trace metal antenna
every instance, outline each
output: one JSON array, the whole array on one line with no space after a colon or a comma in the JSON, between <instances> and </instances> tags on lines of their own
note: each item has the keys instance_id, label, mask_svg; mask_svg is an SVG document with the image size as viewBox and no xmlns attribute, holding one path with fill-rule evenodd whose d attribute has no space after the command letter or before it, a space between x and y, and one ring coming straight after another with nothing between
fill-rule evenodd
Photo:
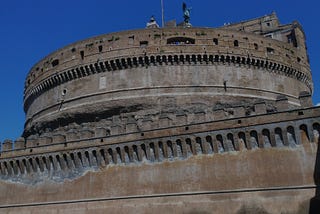
<instances>
[{"instance_id":1,"label":"metal antenna","mask_svg":"<svg viewBox=\"0 0 320 214\"><path fill-rule=\"evenodd\" d=\"M161 7L162 21L162 27L164 27L164 7L163 0L161 0Z\"/></svg>"}]
</instances>

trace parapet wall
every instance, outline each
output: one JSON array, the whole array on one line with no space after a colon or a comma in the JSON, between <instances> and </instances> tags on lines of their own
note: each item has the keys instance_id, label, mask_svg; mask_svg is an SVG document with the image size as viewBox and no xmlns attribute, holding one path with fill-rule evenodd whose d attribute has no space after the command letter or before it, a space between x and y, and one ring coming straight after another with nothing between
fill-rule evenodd
<instances>
[{"instance_id":1,"label":"parapet wall","mask_svg":"<svg viewBox=\"0 0 320 214\"><path fill-rule=\"evenodd\" d=\"M3 143L1 151L0 168L2 179L18 180L26 182L29 174L52 171L60 175L59 171L65 171L65 176L76 176L74 169L78 170L80 168L105 166L109 164L126 164L139 162L145 159L154 162L158 162L165 159L180 158L184 159L196 154L210 154L266 148L285 147L294 148L304 143L318 142L320 130L319 120L320 114L320 108L312 108L284 111L288 105L287 101L279 99L278 104L278 112L267 113L267 107L264 103L257 104L250 116L245 114L247 110L243 107L216 110L211 113L202 111L192 114L182 114L175 115L168 113L160 115L148 115L144 117L133 117L129 114L123 114L119 116L95 122L79 124L71 124L63 128L59 128L45 132L38 136L31 136L26 139L20 138L13 142L8 140Z\"/></svg>"}]
</instances>

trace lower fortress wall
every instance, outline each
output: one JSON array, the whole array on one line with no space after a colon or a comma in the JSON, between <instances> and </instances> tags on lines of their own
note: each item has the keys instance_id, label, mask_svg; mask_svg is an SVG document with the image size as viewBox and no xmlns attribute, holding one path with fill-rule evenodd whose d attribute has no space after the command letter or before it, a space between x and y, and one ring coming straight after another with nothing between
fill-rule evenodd
<instances>
[{"instance_id":1,"label":"lower fortress wall","mask_svg":"<svg viewBox=\"0 0 320 214\"><path fill-rule=\"evenodd\" d=\"M17 213L99 213L150 213L151 209L153 213L240 213L308 213L310 199L315 196L314 174L317 150L317 143L309 143L300 145L295 148L290 147L257 149L249 151L232 152L221 154L214 154L193 156L183 160L165 161L158 163L151 163L146 160L138 164L120 165L112 165L92 171L87 172L79 178L62 182L45 181L34 185L16 184L1 181L0 190L0 213L12 214Z\"/></svg>"},{"instance_id":2,"label":"lower fortress wall","mask_svg":"<svg viewBox=\"0 0 320 214\"><path fill-rule=\"evenodd\" d=\"M59 138L53 136L51 141L45 141L41 138L12 141L4 141L0 155L0 213L8 214L23 213L29 214L42 213L62 214L67 213L155 213L222 213L249 214L257 213L270 214L277 213L290 214L319 213L320 159L319 143L320 123L320 107L309 108L225 119L190 124L177 126L171 126L166 123L164 128L159 127L137 131L118 133L113 130L106 136L106 129L100 137L98 127L94 135L86 129L68 131L65 137L62 133ZM75 138L79 133L81 138Z\"/></svg>"}]
</instances>

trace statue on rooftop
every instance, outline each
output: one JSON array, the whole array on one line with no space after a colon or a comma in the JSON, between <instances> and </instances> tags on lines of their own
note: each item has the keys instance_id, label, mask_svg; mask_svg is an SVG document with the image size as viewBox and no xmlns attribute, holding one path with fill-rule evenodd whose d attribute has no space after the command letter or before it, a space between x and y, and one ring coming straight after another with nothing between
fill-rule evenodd
<instances>
[{"instance_id":1,"label":"statue on rooftop","mask_svg":"<svg viewBox=\"0 0 320 214\"><path fill-rule=\"evenodd\" d=\"M189 23L190 21L190 13L192 8L187 8L187 7L186 3L183 3L182 9L183 7L183 12L184 16L183 14L184 20L185 23Z\"/></svg>"}]
</instances>

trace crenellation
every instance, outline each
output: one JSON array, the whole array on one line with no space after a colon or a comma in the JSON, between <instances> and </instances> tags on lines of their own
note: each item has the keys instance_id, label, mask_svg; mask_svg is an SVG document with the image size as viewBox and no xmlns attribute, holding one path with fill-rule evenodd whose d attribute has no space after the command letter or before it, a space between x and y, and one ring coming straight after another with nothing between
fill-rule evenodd
<instances>
[{"instance_id":1,"label":"crenellation","mask_svg":"<svg viewBox=\"0 0 320 214\"><path fill-rule=\"evenodd\" d=\"M5 140L4 140L1 147L1 151L3 152L7 151L11 151L13 149L13 145L14 145L12 141L13 140L7 139Z\"/></svg>"},{"instance_id":2,"label":"crenellation","mask_svg":"<svg viewBox=\"0 0 320 214\"><path fill-rule=\"evenodd\" d=\"M224 109L214 109L213 113L215 121L216 120L221 120L226 118L226 113Z\"/></svg>"},{"instance_id":3,"label":"crenellation","mask_svg":"<svg viewBox=\"0 0 320 214\"><path fill-rule=\"evenodd\" d=\"M80 139L88 139L93 137L94 135L94 131L90 130L88 127L84 126L80 131L79 136L80 134Z\"/></svg>"},{"instance_id":4,"label":"crenellation","mask_svg":"<svg viewBox=\"0 0 320 214\"><path fill-rule=\"evenodd\" d=\"M66 134L66 142L79 140L80 138L79 134L78 136L78 131L75 129L69 129Z\"/></svg>"},{"instance_id":5,"label":"crenellation","mask_svg":"<svg viewBox=\"0 0 320 214\"><path fill-rule=\"evenodd\" d=\"M306 108L311 107L313 106L311 94L309 92L303 91L304 92L300 92L299 97L299 98L301 105L302 108Z\"/></svg>"}]
</instances>

